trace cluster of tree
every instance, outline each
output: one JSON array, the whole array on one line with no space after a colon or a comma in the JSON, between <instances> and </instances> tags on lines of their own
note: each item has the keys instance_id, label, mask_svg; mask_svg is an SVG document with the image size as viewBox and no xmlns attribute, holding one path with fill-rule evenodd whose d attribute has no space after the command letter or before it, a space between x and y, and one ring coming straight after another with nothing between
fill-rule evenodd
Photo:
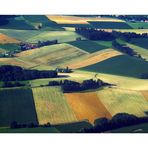
<instances>
[{"instance_id":1,"label":"cluster of tree","mask_svg":"<svg viewBox=\"0 0 148 148\"><path fill-rule=\"evenodd\" d=\"M32 49L39 48L45 46L56 44L59 42L56 40L51 40L53 41L47 40L49 41L38 41L38 43L20 43L20 48L22 51Z\"/></svg>"},{"instance_id":2,"label":"cluster of tree","mask_svg":"<svg viewBox=\"0 0 148 148\"><path fill-rule=\"evenodd\" d=\"M115 38L111 32L107 32L103 30L99 30L91 28L86 28L82 27L84 28L75 28L75 31L79 34L89 39L90 40L114 40Z\"/></svg>"},{"instance_id":3,"label":"cluster of tree","mask_svg":"<svg viewBox=\"0 0 148 148\"><path fill-rule=\"evenodd\" d=\"M21 124L16 121L13 121L12 123L11 121L10 128L14 129L19 128L31 128L44 127L51 127L51 124L49 122L47 123L48 124L40 125L36 123L30 122L32 123L25 123Z\"/></svg>"},{"instance_id":4,"label":"cluster of tree","mask_svg":"<svg viewBox=\"0 0 148 148\"><path fill-rule=\"evenodd\" d=\"M122 32L116 31L112 31L112 35L116 38L120 38L126 41L130 41L132 37L133 38L148 38L148 33L144 33L140 34L132 32Z\"/></svg>"},{"instance_id":5,"label":"cluster of tree","mask_svg":"<svg viewBox=\"0 0 148 148\"><path fill-rule=\"evenodd\" d=\"M19 81L13 82L6 81L4 82L2 87L5 87L3 88L8 87L16 87L25 86L25 84L18 82Z\"/></svg>"},{"instance_id":6,"label":"cluster of tree","mask_svg":"<svg viewBox=\"0 0 148 148\"><path fill-rule=\"evenodd\" d=\"M106 118L104 118L96 119L94 122L94 126L91 128L87 129L83 129L79 132L90 133L99 133L115 129L121 128L127 126L134 125L142 123L148 123L148 117L137 117L134 115L129 114L125 113L119 113L115 115L110 120Z\"/></svg>"},{"instance_id":7,"label":"cluster of tree","mask_svg":"<svg viewBox=\"0 0 148 148\"><path fill-rule=\"evenodd\" d=\"M72 71L73 70L68 68L70 67L65 67L67 68L56 68L56 71L60 73L71 73Z\"/></svg>"},{"instance_id":8,"label":"cluster of tree","mask_svg":"<svg viewBox=\"0 0 148 148\"><path fill-rule=\"evenodd\" d=\"M85 80L81 83L69 80L54 81L50 81L48 85L49 86L61 86L63 91L64 92L66 93L71 92L84 91L82 90L95 89L103 86L107 86L112 85L107 83L106 83L99 79L95 80L91 79L87 80Z\"/></svg>"},{"instance_id":9,"label":"cluster of tree","mask_svg":"<svg viewBox=\"0 0 148 148\"><path fill-rule=\"evenodd\" d=\"M134 50L129 47L124 45L125 44L119 44L115 39L112 43L112 46L117 49L124 53L129 54L127 55L134 56L138 54L134 51L132 51Z\"/></svg>"},{"instance_id":10,"label":"cluster of tree","mask_svg":"<svg viewBox=\"0 0 148 148\"><path fill-rule=\"evenodd\" d=\"M0 66L0 80L3 81L15 81L28 80L40 78L53 78L57 77L57 72L54 70L42 71L34 70L30 70L24 69L18 66L4 65L2 66Z\"/></svg>"}]
</instances>

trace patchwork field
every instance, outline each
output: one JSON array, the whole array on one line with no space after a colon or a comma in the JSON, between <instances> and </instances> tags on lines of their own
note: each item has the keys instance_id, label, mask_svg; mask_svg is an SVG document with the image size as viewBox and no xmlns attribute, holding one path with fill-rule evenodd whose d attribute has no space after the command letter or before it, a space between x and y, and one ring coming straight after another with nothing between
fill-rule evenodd
<instances>
[{"instance_id":1,"label":"patchwork field","mask_svg":"<svg viewBox=\"0 0 148 148\"><path fill-rule=\"evenodd\" d=\"M148 68L148 62L135 57L133 57L126 55L121 55L114 57L98 63L85 67L81 68L81 70L94 72L98 72L103 73L117 75L125 76L136 77L140 77L142 73L146 73ZM137 66L132 66L135 65Z\"/></svg>"},{"instance_id":2,"label":"patchwork field","mask_svg":"<svg viewBox=\"0 0 148 148\"><path fill-rule=\"evenodd\" d=\"M1 44L10 43L19 43L20 41L14 38L8 36L4 34L0 33L0 42Z\"/></svg>"},{"instance_id":3,"label":"patchwork field","mask_svg":"<svg viewBox=\"0 0 148 148\"><path fill-rule=\"evenodd\" d=\"M88 54L88 53L80 49L70 45L63 43L64 44L59 44L55 45L42 47L43 48L34 49L22 52L18 54L15 55L20 59L24 61L28 61L39 64L46 64L50 66L65 65L65 64L75 60L75 61L79 58L83 56Z\"/></svg>"},{"instance_id":4,"label":"patchwork field","mask_svg":"<svg viewBox=\"0 0 148 148\"><path fill-rule=\"evenodd\" d=\"M143 48L146 48L148 51L148 38L132 38L131 41L132 43Z\"/></svg>"},{"instance_id":5,"label":"patchwork field","mask_svg":"<svg viewBox=\"0 0 148 148\"><path fill-rule=\"evenodd\" d=\"M97 96L98 95L94 92L89 92L91 93L69 93L65 94L66 97L68 102L74 111L74 114L75 112L77 118L80 120L88 119L89 121L89 122L93 123L95 119L102 117L104 117L111 118L111 114L109 113L105 107L101 102Z\"/></svg>"},{"instance_id":6,"label":"patchwork field","mask_svg":"<svg viewBox=\"0 0 148 148\"><path fill-rule=\"evenodd\" d=\"M136 115L137 116L146 116L146 112L148 111L148 103L140 92L128 90L121 89L115 88L108 88L98 91L98 95L103 104L111 114L112 116L118 113L122 113L123 112Z\"/></svg>"},{"instance_id":7,"label":"patchwork field","mask_svg":"<svg viewBox=\"0 0 148 148\"><path fill-rule=\"evenodd\" d=\"M34 104L34 102L31 89L27 89L23 88L19 89L19 88L17 89L6 89L0 90L0 126L8 126L12 123L10 122L16 121L19 123L29 123L33 122L36 123L38 122L36 114L36 110Z\"/></svg>"},{"instance_id":8,"label":"patchwork field","mask_svg":"<svg viewBox=\"0 0 148 148\"><path fill-rule=\"evenodd\" d=\"M109 21L114 22L124 22L121 20L112 18L94 17L85 17L73 16L59 15L48 15L47 17L51 20L52 20L59 24L89 24L88 21L100 21L98 22L102 21L106 21L111 22Z\"/></svg>"},{"instance_id":9,"label":"patchwork field","mask_svg":"<svg viewBox=\"0 0 148 148\"><path fill-rule=\"evenodd\" d=\"M72 122L77 121L77 117L76 119L75 115L72 110L69 106L66 99L61 91L60 87L36 87L38 88L33 88L33 94L36 108L38 120L40 124L44 124L50 122L51 124L62 123Z\"/></svg>"},{"instance_id":10,"label":"patchwork field","mask_svg":"<svg viewBox=\"0 0 148 148\"><path fill-rule=\"evenodd\" d=\"M87 56L87 58L81 60L76 63L74 63L67 66L71 67L69 68L76 69L84 67L100 62L113 57L120 55L122 55L122 53L112 49L105 49L102 51L96 52L93 54L89 54L91 55Z\"/></svg>"}]
</instances>

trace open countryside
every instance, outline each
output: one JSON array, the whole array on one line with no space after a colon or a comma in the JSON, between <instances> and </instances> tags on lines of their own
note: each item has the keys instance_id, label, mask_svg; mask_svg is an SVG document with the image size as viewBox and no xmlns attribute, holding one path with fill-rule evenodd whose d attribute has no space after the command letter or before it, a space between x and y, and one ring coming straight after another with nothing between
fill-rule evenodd
<instances>
[{"instance_id":1,"label":"open countryside","mask_svg":"<svg viewBox=\"0 0 148 148\"><path fill-rule=\"evenodd\" d=\"M139 132L139 127L142 133L147 132L148 126L148 34L148 15L81 15L1 15L0 18L0 133L104 133Z\"/></svg>"}]
</instances>

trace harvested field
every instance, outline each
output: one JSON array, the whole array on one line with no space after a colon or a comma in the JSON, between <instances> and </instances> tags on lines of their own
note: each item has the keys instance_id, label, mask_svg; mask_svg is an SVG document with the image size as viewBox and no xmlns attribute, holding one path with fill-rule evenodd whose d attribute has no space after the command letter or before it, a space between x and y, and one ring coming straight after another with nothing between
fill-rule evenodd
<instances>
[{"instance_id":1,"label":"harvested field","mask_svg":"<svg viewBox=\"0 0 148 148\"><path fill-rule=\"evenodd\" d=\"M111 118L111 114L110 114L102 103L99 99L96 93L94 92L91 92L87 93L65 93L65 95L67 99L68 102L74 111L74 114L75 112L77 118L80 120L88 119L89 121L89 122L93 123L95 119L102 117L104 117Z\"/></svg>"},{"instance_id":2,"label":"harvested field","mask_svg":"<svg viewBox=\"0 0 148 148\"><path fill-rule=\"evenodd\" d=\"M80 68L94 64L105 60L119 55L122 55L122 53L112 49L105 49L105 50L97 52L95 52L95 53L88 56L83 60L79 61L79 62L68 65L70 68L75 69Z\"/></svg>"},{"instance_id":3,"label":"harvested field","mask_svg":"<svg viewBox=\"0 0 148 148\"><path fill-rule=\"evenodd\" d=\"M71 61L76 61L78 58L83 57L83 56L88 54L88 53L82 50L71 45L65 44L57 44L59 45L55 45L43 47L42 48L34 49L22 52L18 54L15 55L20 59L24 61L27 61L32 62L38 64L46 64L50 66L56 66L63 65L70 62Z\"/></svg>"},{"instance_id":4,"label":"harvested field","mask_svg":"<svg viewBox=\"0 0 148 148\"><path fill-rule=\"evenodd\" d=\"M52 124L65 123L77 121L77 120L72 110L69 106L60 88L61 87L37 87L32 89L37 113L39 123L41 124L45 124L45 123L49 122Z\"/></svg>"},{"instance_id":5,"label":"harvested field","mask_svg":"<svg viewBox=\"0 0 148 148\"><path fill-rule=\"evenodd\" d=\"M140 91L146 100L148 101L148 90L144 90L146 91Z\"/></svg>"},{"instance_id":6,"label":"harvested field","mask_svg":"<svg viewBox=\"0 0 148 148\"><path fill-rule=\"evenodd\" d=\"M127 90L125 89L111 88L107 88L99 91L98 90L98 95L100 99L104 105L111 114L113 116L118 113L126 113L133 114L139 117L147 115L144 113L148 111L148 103L140 92L136 91Z\"/></svg>"}]
</instances>

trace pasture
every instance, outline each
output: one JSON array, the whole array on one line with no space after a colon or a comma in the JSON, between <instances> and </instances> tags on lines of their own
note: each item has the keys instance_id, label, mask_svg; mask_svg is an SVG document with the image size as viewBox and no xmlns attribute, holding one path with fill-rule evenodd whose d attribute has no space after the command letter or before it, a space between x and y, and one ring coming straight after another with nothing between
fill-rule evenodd
<instances>
[{"instance_id":1,"label":"pasture","mask_svg":"<svg viewBox=\"0 0 148 148\"><path fill-rule=\"evenodd\" d=\"M81 70L93 72L96 72L109 74L125 76L129 77L140 77L142 73L146 73L148 68L148 62L138 58L129 56L127 55L120 55L115 57L114 57L98 63L85 67L81 68ZM135 65L137 66L132 66Z\"/></svg>"},{"instance_id":2,"label":"pasture","mask_svg":"<svg viewBox=\"0 0 148 148\"><path fill-rule=\"evenodd\" d=\"M84 40L82 41L78 41L68 42L68 44L72 45L85 51L91 53L99 51L104 49L107 48L107 47L103 45L99 45L99 43L94 43L96 42L88 40Z\"/></svg>"},{"instance_id":3,"label":"pasture","mask_svg":"<svg viewBox=\"0 0 148 148\"><path fill-rule=\"evenodd\" d=\"M35 87L37 88L32 88L34 100L35 101L35 105L37 113L37 117L38 117L39 124L44 124L50 122L51 124L64 123L77 121L77 119L75 116L75 115L72 110L69 106L67 101L62 92L60 87Z\"/></svg>"},{"instance_id":4,"label":"pasture","mask_svg":"<svg viewBox=\"0 0 148 148\"><path fill-rule=\"evenodd\" d=\"M146 49L148 50L148 38L132 38L131 41L131 43ZM148 52L148 51L147 50L147 52Z\"/></svg>"},{"instance_id":5,"label":"pasture","mask_svg":"<svg viewBox=\"0 0 148 148\"><path fill-rule=\"evenodd\" d=\"M5 126L5 127L10 125L12 123L10 122L16 121L19 123L29 123L33 122L34 123L38 123L35 106L34 103L33 97L31 89L25 88L18 89L20 88L15 88L13 89L1 89L0 92L0 126Z\"/></svg>"}]
</instances>

